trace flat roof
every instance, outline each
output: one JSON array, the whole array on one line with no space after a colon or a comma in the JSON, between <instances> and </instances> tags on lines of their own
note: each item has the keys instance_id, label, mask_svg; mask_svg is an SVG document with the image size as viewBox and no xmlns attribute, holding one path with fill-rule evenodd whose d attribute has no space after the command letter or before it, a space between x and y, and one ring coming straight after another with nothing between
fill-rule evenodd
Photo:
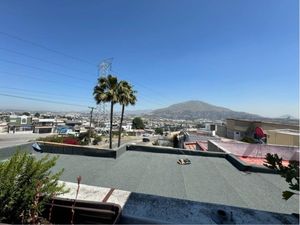
<instances>
[{"instance_id":1,"label":"flat roof","mask_svg":"<svg viewBox=\"0 0 300 225\"><path fill-rule=\"evenodd\" d=\"M288 189L288 186L283 178L276 174L253 173L243 172L237 169L229 162L223 158L199 156L190 156L170 154L131 151L127 151L117 159L109 158L69 155L61 155L53 171L66 168L61 178L62 181L76 182L76 177L81 175L83 184L114 188L136 192L196 201L200 202L213 203L267 211L282 213L298 213L299 209L298 202L300 196L294 196L287 201L283 200L281 195L283 191ZM181 158L190 158L191 165L178 165L177 160ZM38 157L45 155L45 153L33 153Z\"/></svg>"}]
</instances>

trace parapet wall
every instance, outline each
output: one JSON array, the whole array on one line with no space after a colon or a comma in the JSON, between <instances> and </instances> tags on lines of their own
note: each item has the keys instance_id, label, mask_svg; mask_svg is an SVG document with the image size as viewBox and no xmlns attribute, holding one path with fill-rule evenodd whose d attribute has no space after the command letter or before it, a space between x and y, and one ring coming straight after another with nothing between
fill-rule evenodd
<instances>
[{"instance_id":1,"label":"parapet wall","mask_svg":"<svg viewBox=\"0 0 300 225\"><path fill-rule=\"evenodd\" d=\"M204 156L219 157L225 158L226 154L227 153L221 152L216 152L198 151L193 151L184 149L176 148L161 147L153 146L134 145L128 145L127 148L128 151L135 151L150 152L155 153L172 154L176 154L200 156Z\"/></svg>"},{"instance_id":2,"label":"parapet wall","mask_svg":"<svg viewBox=\"0 0 300 225\"><path fill-rule=\"evenodd\" d=\"M109 157L116 158L117 154L115 150L106 149L102 149L94 147L82 146L66 144L57 143L49 142L39 142L41 141L37 142L41 148L43 152L51 153L64 154L81 155L88 156Z\"/></svg>"},{"instance_id":3,"label":"parapet wall","mask_svg":"<svg viewBox=\"0 0 300 225\"><path fill-rule=\"evenodd\" d=\"M250 157L263 158L265 157L267 153L276 154L284 160L300 161L299 160L299 147L288 146L272 145L259 144L237 143L227 143L221 142L209 141L208 144L208 151L213 151L231 153L237 156Z\"/></svg>"}]
</instances>

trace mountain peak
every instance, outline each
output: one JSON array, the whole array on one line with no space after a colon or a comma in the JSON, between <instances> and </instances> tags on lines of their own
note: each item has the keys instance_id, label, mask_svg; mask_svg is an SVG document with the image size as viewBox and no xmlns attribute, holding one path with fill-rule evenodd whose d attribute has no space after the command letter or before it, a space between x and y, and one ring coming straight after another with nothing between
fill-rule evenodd
<instances>
[{"instance_id":1,"label":"mountain peak","mask_svg":"<svg viewBox=\"0 0 300 225\"><path fill-rule=\"evenodd\" d=\"M202 119L200 118L207 119L216 120L229 118L245 118L249 119L256 118L260 118L260 116L246 113L242 112L236 112L224 107L217 106L198 100L192 100L174 104L166 108L158 109L153 111L153 115L160 117L174 119Z\"/></svg>"}]
</instances>

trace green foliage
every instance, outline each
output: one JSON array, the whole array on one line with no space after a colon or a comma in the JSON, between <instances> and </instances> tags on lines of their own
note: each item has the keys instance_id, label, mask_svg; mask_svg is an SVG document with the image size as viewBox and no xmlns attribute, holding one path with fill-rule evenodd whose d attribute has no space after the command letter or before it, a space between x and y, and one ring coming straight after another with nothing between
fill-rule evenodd
<instances>
[{"instance_id":1,"label":"green foliage","mask_svg":"<svg viewBox=\"0 0 300 225\"><path fill-rule=\"evenodd\" d=\"M132 128L135 129L144 129L145 127L143 120L139 117L135 117L132 122Z\"/></svg>"},{"instance_id":2,"label":"green foliage","mask_svg":"<svg viewBox=\"0 0 300 225\"><path fill-rule=\"evenodd\" d=\"M88 144L88 141L85 141L85 139L81 139L69 134L70 135L64 135L62 136L56 135L45 137L38 138L37 141L51 142L58 143L71 144L78 145L80 143L81 145L85 145ZM86 136L86 134L83 135Z\"/></svg>"},{"instance_id":3,"label":"green foliage","mask_svg":"<svg viewBox=\"0 0 300 225\"><path fill-rule=\"evenodd\" d=\"M256 143L256 142L253 138L249 137L245 137L240 141L248 143Z\"/></svg>"},{"instance_id":4,"label":"green foliage","mask_svg":"<svg viewBox=\"0 0 300 225\"><path fill-rule=\"evenodd\" d=\"M39 118L40 116L40 112L39 114L38 112L34 114L34 116Z\"/></svg>"},{"instance_id":5,"label":"green foliage","mask_svg":"<svg viewBox=\"0 0 300 225\"><path fill-rule=\"evenodd\" d=\"M156 128L155 130L155 134L158 134L163 135L163 128Z\"/></svg>"},{"instance_id":6,"label":"green foliage","mask_svg":"<svg viewBox=\"0 0 300 225\"><path fill-rule=\"evenodd\" d=\"M205 128L205 124L201 123L197 123L199 124L196 124L196 128Z\"/></svg>"},{"instance_id":7,"label":"green foliage","mask_svg":"<svg viewBox=\"0 0 300 225\"><path fill-rule=\"evenodd\" d=\"M30 116L30 113L28 112L23 112L22 115Z\"/></svg>"},{"instance_id":8,"label":"green foliage","mask_svg":"<svg viewBox=\"0 0 300 225\"><path fill-rule=\"evenodd\" d=\"M118 103L122 105L122 108L120 122L119 126L118 143L118 147L120 147L121 141L122 126L125 108L125 106L131 105L135 105L135 104L137 100L136 96L136 92L130 84L126 81L120 81L118 89Z\"/></svg>"},{"instance_id":9,"label":"green foliage","mask_svg":"<svg viewBox=\"0 0 300 225\"><path fill-rule=\"evenodd\" d=\"M42 137L38 138L37 141L52 142L59 143L63 143L64 138L63 136L53 135L54 136Z\"/></svg>"},{"instance_id":10,"label":"green foliage","mask_svg":"<svg viewBox=\"0 0 300 225\"><path fill-rule=\"evenodd\" d=\"M102 137L100 136L96 136L93 141L93 145L97 145L98 143L102 141Z\"/></svg>"},{"instance_id":11,"label":"green foliage","mask_svg":"<svg viewBox=\"0 0 300 225\"><path fill-rule=\"evenodd\" d=\"M174 148L178 148L179 146L178 134L174 134L176 135L173 135L172 139L173 145Z\"/></svg>"},{"instance_id":12,"label":"green foliage","mask_svg":"<svg viewBox=\"0 0 300 225\"><path fill-rule=\"evenodd\" d=\"M11 223L20 223L24 222L27 223L31 222L32 215L41 214L45 202L55 195L67 192L65 189L63 184L58 184L59 178L63 172L63 170L53 174L50 170L55 164L58 157L53 157L51 158L47 155L41 159L37 159L27 153L23 153L17 152L11 159L0 163L0 200L1 204L0 211L0 222ZM38 197L43 196L42 199Z\"/></svg>"},{"instance_id":13,"label":"green foliage","mask_svg":"<svg viewBox=\"0 0 300 225\"><path fill-rule=\"evenodd\" d=\"M299 162L294 161L290 161L288 166L284 166L282 163L282 158L281 158L276 154L272 154L268 153L266 156L266 163L263 165L278 172L286 181L289 185L290 190L298 191L299 193ZM282 193L283 199L287 200L296 193L288 190Z\"/></svg>"},{"instance_id":14,"label":"green foliage","mask_svg":"<svg viewBox=\"0 0 300 225\"><path fill-rule=\"evenodd\" d=\"M119 83L117 77L111 76L113 75L109 75L106 77L103 76L98 79L98 83L97 84L94 88L93 94L96 102L98 104L105 102L110 102L111 104L110 117L110 128L109 147L111 150L112 146L112 132L113 116L113 112L114 104L118 102L118 89Z\"/></svg>"}]
</instances>

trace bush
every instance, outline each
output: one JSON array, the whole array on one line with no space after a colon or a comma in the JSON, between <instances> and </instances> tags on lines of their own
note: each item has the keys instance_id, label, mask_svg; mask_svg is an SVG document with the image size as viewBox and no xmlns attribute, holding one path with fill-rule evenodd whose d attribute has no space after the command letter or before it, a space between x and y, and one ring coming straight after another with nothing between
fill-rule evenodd
<instances>
[{"instance_id":1,"label":"bush","mask_svg":"<svg viewBox=\"0 0 300 225\"><path fill-rule=\"evenodd\" d=\"M97 145L98 143L102 141L102 137L100 136L96 136L93 141L93 145Z\"/></svg>"},{"instance_id":2,"label":"bush","mask_svg":"<svg viewBox=\"0 0 300 225\"><path fill-rule=\"evenodd\" d=\"M163 128L156 128L155 130L155 134L163 135Z\"/></svg>"},{"instance_id":3,"label":"bush","mask_svg":"<svg viewBox=\"0 0 300 225\"><path fill-rule=\"evenodd\" d=\"M55 136L51 136L37 139L39 141L51 142L58 143L70 144L74 145L78 145L80 144L80 140L72 135L69 135L65 137L56 135Z\"/></svg>"},{"instance_id":4,"label":"bush","mask_svg":"<svg viewBox=\"0 0 300 225\"><path fill-rule=\"evenodd\" d=\"M250 137L245 137L240 141L248 143L252 143L252 144L257 142L252 138Z\"/></svg>"},{"instance_id":5,"label":"bush","mask_svg":"<svg viewBox=\"0 0 300 225\"><path fill-rule=\"evenodd\" d=\"M50 170L55 164L58 157L53 157L51 158L47 155L39 160L35 158L27 153L23 153L17 152L10 160L0 163L0 200L1 204L0 211L0 222L9 223L34 223L35 218L43 211L44 205L45 202L55 195L67 192L64 187L64 185L59 185L58 180L63 172L63 170L56 173L52 174Z\"/></svg>"},{"instance_id":6,"label":"bush","mask_svg":"<svg viewBox=\"0 0 300 225\"><path fill-rule=\"evenodd\" d=\"M56 135L52 136L50 136L42 138L42 137L37 139L37 141L53 142L58 143L63 143L64 137Z\"/></svg>"},{"instance_id":7,"label":"bush","mask_svg":"<svg viewBox=\"0 0 300 225\"><path fill-rule=\"evenodd\" d=\"M289 190L283 191L282 194L283 199L287 200L291 197L296 194L299 195L299 162L295 161L289 161L289 165L285 167L282 163L282 158L280 158L277 154L273 154L267 153L265 160L264 166L274 170L280 174L285 180L289 185Z\"/></svg>"}]
</instances>

